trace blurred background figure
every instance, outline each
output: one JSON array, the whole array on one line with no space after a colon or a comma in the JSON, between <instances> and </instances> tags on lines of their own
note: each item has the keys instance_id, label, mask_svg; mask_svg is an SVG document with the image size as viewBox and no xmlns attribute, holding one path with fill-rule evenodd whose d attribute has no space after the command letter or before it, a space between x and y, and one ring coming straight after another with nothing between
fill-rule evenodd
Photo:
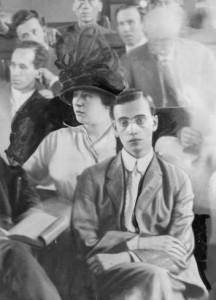
<instances>
[{"instance_id":1,"label":"blurred background figure","mask_svg":"<svg viewBox=\"0 0 216 300\"><path fill-rule=\"evenodd\" d=\"M216 57L216 30L214 26L214 21L213 14L209 7L198 7L189 15L188 26L188 31L186 35L186 37L195 41L202 43L208 47Z\"/></svg>"}]
</instances>

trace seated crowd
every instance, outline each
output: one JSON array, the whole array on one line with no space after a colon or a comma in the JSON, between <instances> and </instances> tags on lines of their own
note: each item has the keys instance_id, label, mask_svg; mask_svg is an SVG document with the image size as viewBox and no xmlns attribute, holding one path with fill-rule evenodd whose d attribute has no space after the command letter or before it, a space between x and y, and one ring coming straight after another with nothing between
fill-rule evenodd
<instances>
[{"instance_id":1,"label":"seated crowd","mask_svg":"<svg viewBox=\"0 0 216 300\"><path fill-rule=\"evenodd\" d=\"M214 202L216 194L215 186L216 168L215 148L216 138L215 103L216 61L212 52L205 46L182 36L185 16L181 0L157 0L141 1L129 0L119 6L115 15L118 33L122 45L121 49L113 49L113 30L99 25L97 21L103 7L101 0L72 0L72 8L76 15L77 22L58 28L44 27L41 18L35 10L22 9L14 14L9 25L0 19L0 33L5 40L15 38L16 44L12 52L8 71L10 76L0 81L0 126L0 298L15 300L75 299L124 300L157 300L216 299L216 289L213 284L215 280L216 262L214 255L216 244L216 210ZM53 215L59 208L59 204L63 207L62 214L70 214L69 227L48 246L40 251L24 243L15 241L1 234L1 229L8 230L21 220L38 210L48 210ZM196 245L192 226L195 214L209 215L207 264L209 273L205 283L194 255ZM159 117L165 113L164 121Z\"/></svg>"}]
</instances>

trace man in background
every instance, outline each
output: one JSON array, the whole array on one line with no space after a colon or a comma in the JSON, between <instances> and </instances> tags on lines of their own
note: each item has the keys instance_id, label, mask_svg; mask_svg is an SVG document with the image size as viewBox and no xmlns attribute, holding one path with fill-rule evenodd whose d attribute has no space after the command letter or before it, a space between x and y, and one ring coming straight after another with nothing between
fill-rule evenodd
<instances>
[{"instance_id":1,"label":"man in background","mask_svg":"<svg viewBox=\"0 0 216 300\"><path fill-rule=\"evenodd\" d=\"M98 27L100 32L105 35L114 32L109 28L103 27L98 24L99 15L102 13L103 5L102 0L72 0L72 10L75 14L77 19L77 23L75 25L75 31L79 31L87 26L89 26L94 25ZM70 25L69 27L65 27L59 28L60 32L64 32L70 30Z\"/></svg>"},{"instance_id":2,"label":"man in background","mask_svg":"<svg viewBox=\"0 0 216 300\"><path fill-rule=\"evenodd\" d=\"M125 46L125 50L126 54L137 47L143 45L147 42L147 39L144 33L144 28L143 24L144 14L143 8L136 2L138 1L131 0L133 1L128 1L127 3L122 5L117 9L116 14L117 29L120 37L123 42ZM124 58L126 59L126 55Z\"/></svg>"},{"instance_id":3,"label":"man in background","mask_svg":"<svg viewBox=\"0 0 216 300\"><path fill-rule=\"evenodd\" d=\"M13 52L10 64L10 83L2 83L1 88L1 111L0 122L5 129L3 132L4 138L1 139L1 148L3 152L6 149L7 156L12 164L15 162L21 165L26 161L35 150L44 137L51 131L63 127L61 117L63 114L61 110L63 107L56 107L56 100L50 100L42 96L36 88L36 84L41 75L41 70L45 66L47 58L47 51L42 45L32 41L26 41L16 46L15 50ZM11 128L11 135L10 132L10 126Z\"/></svg>"},{"instance_id":4,"label":"man in background","mask_svg":"<svg viewBox=\"0 0 216 300\"><path fill-rule=\"evenodd\" d=\"M48 52L48 58L45 66L41 71L41 85L40 89L45 86L47 89L52 91L52 93L46 91L40 92L42 93L50 98L54 95L58 95L58 93L61 87L58 78L59 70L55 64L56 58L55 48L49 46L46 39L47 35L42 24L40 17L35 10L27 10L23 9L16 12L12 17L12 23L7 27L8 29L4 31L4 36L13 37L13 32L15 36L17 36L20 41L34 41L41 44Z\"/></svg>"},{"instance_id":5,"label":"man in background","mask_svg":"<svg viewBox=\"0 0 216 300\"><path fill-rule=\"evenodd\" d=\"M98 24L99 17L102 12L103 6L102 0L72 0L72 10L75 14L77 19L76 23L58 28L58 29L61 34L57 37L56 50L58 60L57 61L57 65L61 70L61 62L64 57L65 53L65 49L69 44L74 42L74 41L80 33L83 28L90 26L96 26L101 34L107 39L107 40L111 47L113 43L113 35L116 40L116 33L110 28L108 23L108 28L102 26Z\"/></svg>"}]
</instances>

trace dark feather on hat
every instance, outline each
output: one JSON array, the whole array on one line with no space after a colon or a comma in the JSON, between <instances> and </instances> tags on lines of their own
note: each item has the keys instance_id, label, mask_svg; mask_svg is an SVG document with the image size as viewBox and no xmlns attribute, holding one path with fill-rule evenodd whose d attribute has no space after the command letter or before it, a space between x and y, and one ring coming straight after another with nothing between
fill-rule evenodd
<instances>
[{"instance_id":1,"label":"dark feather on hat","mask_svg":"<svg viewBox=\"0 0 216 300\"><path fill-rule=\"evenodd\" d=\"M64 41L61 50L61 58L58 62L58 66L62 69L59 76L63 85L62 94L60 95L61 99L69 104L67 99L64 97L71 95L74 90L83 89L87 89L94 90L100 93L110 94L110 96L117 96L125 87L125 81L123 75L123 71L118 56L110 47L104 36L100 34L99 30L95 25L84 29L79 35L68 34Z\"/></svg>"}]
</instances>

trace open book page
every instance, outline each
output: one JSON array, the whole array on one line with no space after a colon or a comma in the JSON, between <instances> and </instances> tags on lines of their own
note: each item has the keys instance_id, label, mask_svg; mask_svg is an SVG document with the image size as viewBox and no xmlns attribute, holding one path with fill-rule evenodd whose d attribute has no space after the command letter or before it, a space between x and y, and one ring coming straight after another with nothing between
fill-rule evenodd
<instances>
[{"instance_id":1,"label":"open book page","mask_svg":"<svg viewBox=\"0 0 216 300\"><path fill-rule=\"evenodd\" d=\"M53 240L57 237L65 230L69 227L70 219L69 217L63 216L56 220L41 233L38 238L40 240L46 245L50 244Z\"/></svg>"},{"instance_id":2,"label":"open book page","mask_svg":"<svg viewBox=\"0 0 216 300\"><path fill-rule=\"evenodd\" d=\"M22 235L28 237L32 239L37 239L40 234L49 226L55 221L57 220L57 218L45 212L39 210L29 215L24 219L21 221L11 229L9 230L9 234L12 235Z\"/></svg>"}]
</instances>

